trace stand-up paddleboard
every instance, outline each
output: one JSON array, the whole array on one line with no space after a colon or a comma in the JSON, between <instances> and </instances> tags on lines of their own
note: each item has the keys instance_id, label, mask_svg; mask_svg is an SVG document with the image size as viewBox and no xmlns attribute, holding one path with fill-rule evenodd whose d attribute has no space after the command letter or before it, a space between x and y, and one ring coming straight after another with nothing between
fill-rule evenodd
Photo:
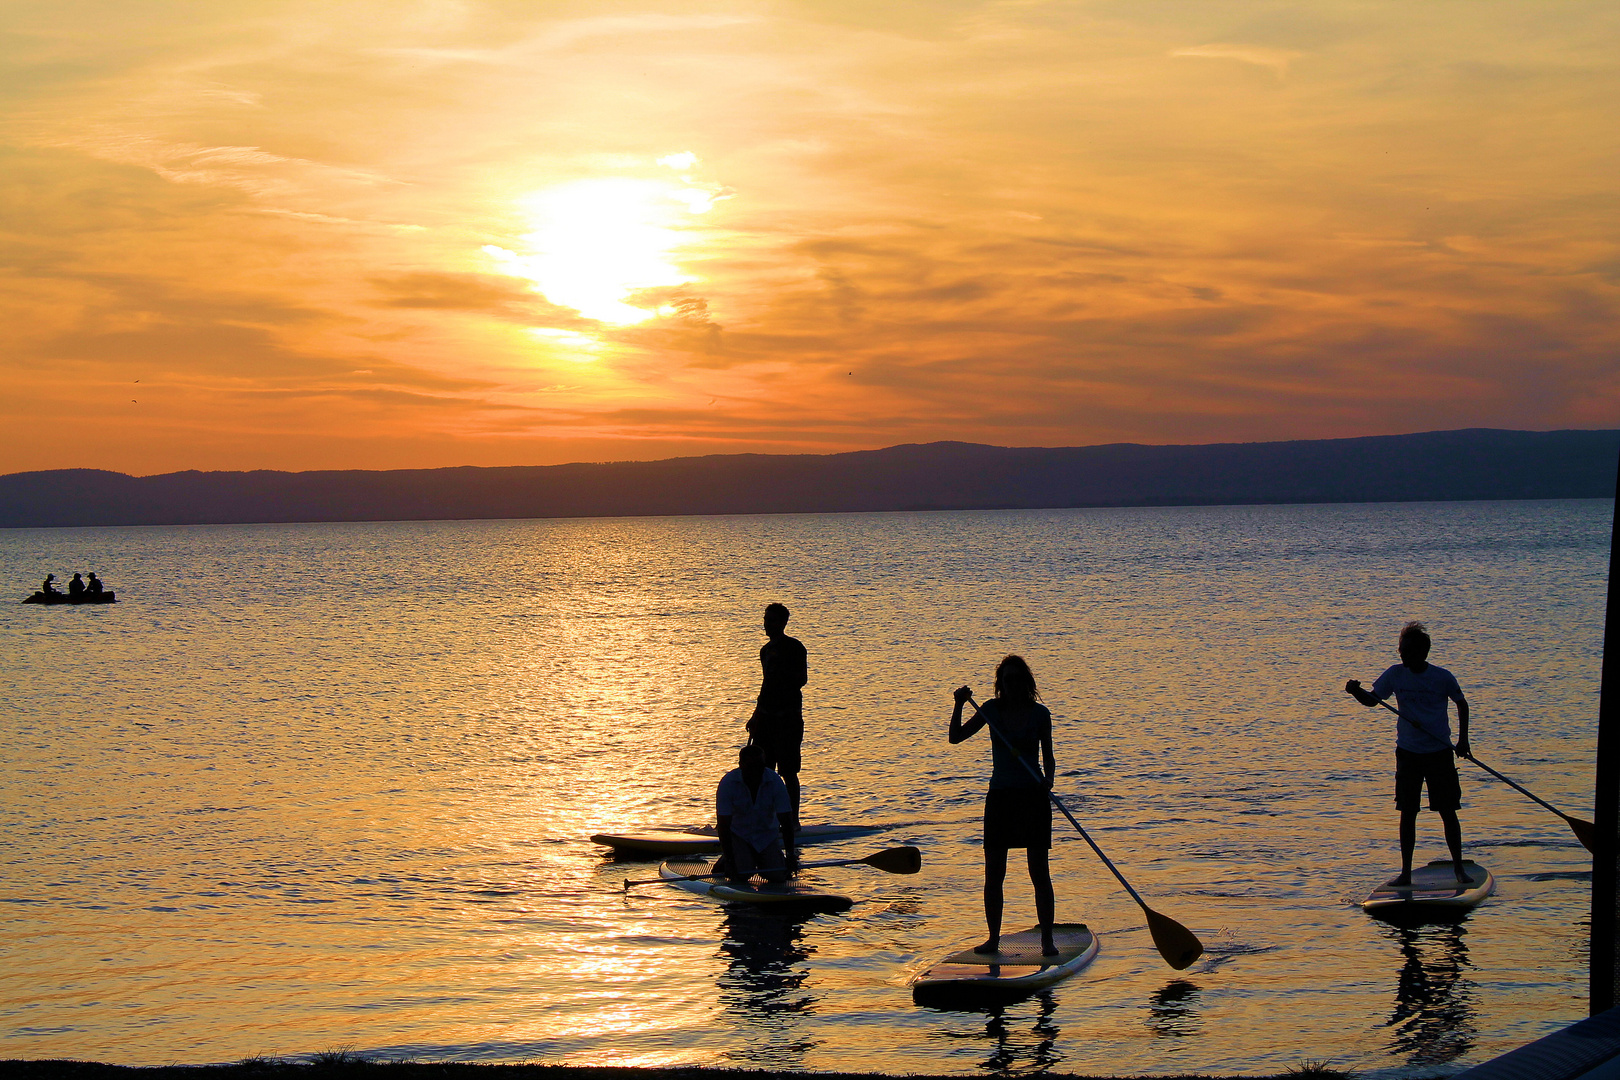
<instances>
[{"instance_id":1,"label":"stand-up paddleboard","mask_svg":"<svg viewBox=\"0 0 1620 1080\"><path fill-rule=\"evenodd\" d=\"M692 875L712 873L712 863L701 859L671 860L660 865L659 875L678 888L725 903L739 903L818 911L843 911L851 907L854 901L849 897L830 892L802 880L792 880L779 884L770 884L758 879L747 885L734 883L720 877L697 880L675 880Z\"/></svg>"},{"instance_id":2,"label":"stand-up paddleboard","mask_svg":"<svg viewBox=\"0 0 1620 1080\"><path fill-rule=\"evenodd\" d=\"M1013 1000L1060 982L1087 966L1099 951L1098 939L1085 924L1055 924L1053 936L1059 951L1055 957L1042 955L1039 926L1000 937L1000 952L986 955L974 952L971 946L944 958L911 980L913 999L917 1004L941 1007L985 1005Z\"/></svg>"},{"instance_id":3,"label":"stand-up paddleboard","mask_svg":"<svg viewBox=\"0 0 1620 1080\"><path fill-rule=\"evenodd\" d=\"M1387 917L1407 917L1430 913L1437 915L1461 914L1473 908L1495 891L1495 879L1487 869L1469 860L1464 861L1463 868L1469 879L1466 886L1456 880L1451 858L1434 860L1413 870L1411 886L1399 886L1387 882L1374 889L1361 906L1367 913Z\"/></svg>"},{"instance_id":4,"label":"stand-up paddleboard","mask_svg":"<svg viewBox=\"0 0 1620 1080\"><path fill-rule=\"evenodd\" d=\"M712 826L701 830L642 829L622 834L604 833L593 834L590 838L592 842L612 847L617 851L666 856L688 856L719 852L720 846ZM869 825L801 825L795 837L800 845L830 842L867 836L882 831L884 827Z\"/></svg>"}]
</instances>

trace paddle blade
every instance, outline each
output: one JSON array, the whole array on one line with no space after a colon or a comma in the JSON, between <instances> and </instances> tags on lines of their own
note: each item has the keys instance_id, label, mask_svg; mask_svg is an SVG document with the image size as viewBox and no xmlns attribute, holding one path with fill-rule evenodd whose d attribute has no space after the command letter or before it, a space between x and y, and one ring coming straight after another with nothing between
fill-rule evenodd
<instances>
[{"instance_id":1,"label":"paddle blade","mask_svg":"<svg viewBox=\"0 0 1620 1080\"><path fill-rule=\"evenodd\" d=\"M1203 953L1203 947L1196 935L1174 920L1144 906L1143 910L1146 916L1149 930L1155 945L1165 960L1173 969L1182 970L1194 963Z\"/></svg>"},{"instance_id":2,"label":"paddle blade","mask_svg":"<svg viewBox=\"0 0 1620 1080\"><path fill-rule=\"evenodd\" d=\"M1595 841L1596 843L1595 825L1591 822L1565 815L1565 819L1571 828L1576 837L1589 852L1596 854Z\"/></svg>"},{"instance_id":3,"label":"paddle blade","mask_svg":"<svg viewBox=\"0 0 1620 1080\"><path fill-rule=\"evenodd\" d=\"M920 850L912 845L882 850L860 861L886 872L896 874L917 874L921 867Z\"/></svg>"}]
</instances>

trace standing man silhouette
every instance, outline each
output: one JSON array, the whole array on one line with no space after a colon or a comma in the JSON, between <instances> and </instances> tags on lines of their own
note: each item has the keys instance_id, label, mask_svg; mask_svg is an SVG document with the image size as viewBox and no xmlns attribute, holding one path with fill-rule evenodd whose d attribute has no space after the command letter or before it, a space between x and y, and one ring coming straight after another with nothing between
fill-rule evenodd
<instances>
[{"instance_id":1,"label":"standing man silhouette","mask_svg":"<svg viewBox=\"0 0 1620 1080\"><path fill-rule=\"evenodd\" d=\"M784 633L790 614L788 608L780 603L771 603L764 611L763 626L769 640L761 648L762 682L755 709L747 725L751 741L763 751L766 766L776 772L785 782L796 817L800 802L801 745L803 737L802 688L807 683L807 652L800 641Z\"/></svg>"},{"instance_id":2,"label":"standing man silhouette","mask_svg":"<svg viewBox=\"0 0 1620 1080\"><path fill-rule=\"evenodd\" d=\"M1432 641L1421 621L1406 623L1398 638L1398 654L1402 662L1387 669L1368 691L1356 680L1347 681L1345 690L1369 709L1394 694L1398 704L1396 759L1396 804L1400 815L1399 834L1403 870L1389 883L1396 886L1410 886L1417 820L1423 789L1427 787L1430 809L1439 814L1458 883L1467 885L1469 878L1464 868L1460 824L1457 816L1462 793L1453 755L1470 756L1468 704L1453 673L1427 661ZM1453 750L1447 702L1455 702L1458 720L1458 742Z\"/></svg>"}]
</instances>

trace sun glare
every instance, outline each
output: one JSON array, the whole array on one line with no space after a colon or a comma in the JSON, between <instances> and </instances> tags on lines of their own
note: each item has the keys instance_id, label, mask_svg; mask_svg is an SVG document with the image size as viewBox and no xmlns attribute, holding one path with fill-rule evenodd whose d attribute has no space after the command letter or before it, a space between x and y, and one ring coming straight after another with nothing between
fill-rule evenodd
<instances>
[{"instance_id":1,"label":"sun glare","mask_svg":"<svg viewBox=\"0 0 1620 1080\"><path fill-rule=\"evenodd\" d=\"M537 227L522 237L525 253L492 246L483 249L517 275L527 278L550 302L575 309L588 318L615 325L636 324L657 314L656 309L627 302L639 290L685 284L690 280L673 261L682 241L683 218L710 210L717 193L688 182L630 178L604 178L578 181L533 194L521 203ZM659 160L671 168L690 168L697 160L689 152Z\"/></svg>"}]
</instances>

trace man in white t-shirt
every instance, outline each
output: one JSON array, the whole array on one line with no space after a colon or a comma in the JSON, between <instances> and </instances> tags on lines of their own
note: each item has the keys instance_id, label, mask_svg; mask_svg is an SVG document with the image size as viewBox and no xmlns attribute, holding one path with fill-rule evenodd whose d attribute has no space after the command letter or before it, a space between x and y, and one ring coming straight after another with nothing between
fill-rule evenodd
<instances>
[{"instance_id":1,"label":"man in white t-shirt","mask_svg":"<svg viewBox=\"0 0 1620 1080\"><path fill-rule=\"evenodd\" d=\"M1440 815L1458 883L1466 883L1459 822L1460 788L1453 753L1447 701L1456 702L1458 721L1457 754L1470 758L1468 704L1455 677L1447 670L1426 662L1432 642L1421 622L1410 622L1402 629L1397 648L1402 662L1384 671L1369 692L1356 680L1349 680L1345 690L1369 708L1394 695L1398 706L1396 758L1396 802L1400 815L1401 874L1389 884L1410 886L1416 824L1423 788L1428 787L1429 808Z\"/></svg>"},{"instance_id":2,"label":"man in white t-shirt","mask_svg":"<svg viewBox=\"0 0 1620 1080\"><path fill-rule=\"evenodd\" d=\"M739 767L725 774L717 787L716 806L718 832L723 858L716 868L735 881L746 881L756 873L773 883L785 882L797 869L797 854L793 847L795 814L790 796L782 777L765 766L764 753L758 745L748 744L739 753Z\"/></svg>"}]
</instances>

